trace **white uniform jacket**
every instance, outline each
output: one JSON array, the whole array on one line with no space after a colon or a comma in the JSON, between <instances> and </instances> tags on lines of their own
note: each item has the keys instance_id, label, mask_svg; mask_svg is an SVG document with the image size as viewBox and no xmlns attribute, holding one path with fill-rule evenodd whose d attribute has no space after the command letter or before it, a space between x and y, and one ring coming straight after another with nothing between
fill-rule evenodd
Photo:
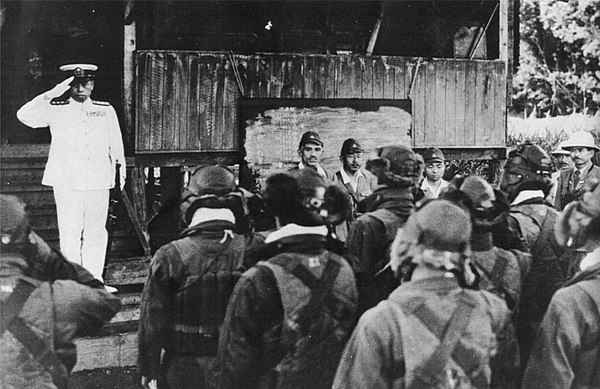
<instances>
[{"instance_id":1,"label":"white uniform jacket","mask_svg":"<svg viewBox=\"0 0 600 389\"><path fill-rule=\"evenodd\" d=\"M65 187L77 190L105 190L115 186L115 163L122 164L121 175L125 174L125 164L124 149L118 119L114 109L109 103L88 99L84 102L80 103L71 98L65 101L49 100L45 93L36 97L18 110L17 116L20 121L30 127L37 128L49 126L52 138L48 159L42 182L43 185Z\"/></svg>"}]
</instances>

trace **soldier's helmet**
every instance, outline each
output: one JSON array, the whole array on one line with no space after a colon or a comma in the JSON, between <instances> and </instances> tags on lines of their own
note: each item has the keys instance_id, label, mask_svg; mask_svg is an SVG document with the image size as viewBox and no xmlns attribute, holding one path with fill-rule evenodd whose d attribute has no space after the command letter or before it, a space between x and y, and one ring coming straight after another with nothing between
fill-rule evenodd
<instances>
[{"instance_id":1,"label":"soldier's helmet","mask_svg":"<svg viewBox=\"0 0 600 389\"><path fill-rule=\"evenodd\" d=\"M200 208L226 208L232 210L237 219L245 213L245 203L243 195L235 189L237 188L234 173L226 167L215 165L203 165L194 169L190 177L188 185L182 189L181 198L181 204L180 208L183 221L189 225L196 210Z\"/></svg>"},{"instance_id":2,"label":"soldier's helmet","mask_svg":"<svg viewBox=\"0 0 600 389\"><path fill-rule=\"evenodd\" d=\"M542 190L546 196L551 188L550 173L550 168L551 160L547 153L540 147L531 143L525 143L518 146L509 153L500 184L500 189L507 193L509 198L513 198L520 192L524 190Z\"/></svg>"},{"instance_id":3,"label":"soldier's helmet","mask_svg":"<svg viewBox=\"0 0 600 389\"><path fill-rule=\"evenodd\" d=\"M470 250L470 244L472 228L470 217L463 209L447 200L434 200L427 203L409 218L403 227L399 229L391 248L391 267L394 273L409 274L414 266L423 266L450 271L463 272Z\"/></svg>"},{"instance_id":4,"label":"soldier's helmet","mask_svg":"<svg viewBox=\"0 0 600 389\"><path fill-rule=\"evenodd\" d=\"M367 164L367 170L374 168L372 172L378 177L378 183L389 187L398 188L408 187L417 185L422 169L422 158L409 147L401 145L390 145L378 148L378 158L370 160Z\"/></svg>"},{"instance_id":5,"label":"soldier's helmet","mask_svg":"<svg viewBox=\"0 0 600 389\"><path fill-rule=\"evenodd\" d=\"M25 204L19 197L2 194L0 196L0 211L1 237L2 249L3 251L13 247L23 241L23 239L29 235L29 222Z\"/></svg>"},{"instance_id":6,"label":"soldier's helmet","mask_svg":"<svg viewBox=\"0 0 600 389\"><path fill-rule=\"evenodd\" d=\"M304 226L316 226L330 224L336 224L347 218L351 211L351 204L349 196L339 187L328 182L315 172L311 170L304 169L285 173L278 173L270 176L267 180L263 196L265 202L270 211L278 218L283 225L293 223Z\"/></svg>"}]
</instances>

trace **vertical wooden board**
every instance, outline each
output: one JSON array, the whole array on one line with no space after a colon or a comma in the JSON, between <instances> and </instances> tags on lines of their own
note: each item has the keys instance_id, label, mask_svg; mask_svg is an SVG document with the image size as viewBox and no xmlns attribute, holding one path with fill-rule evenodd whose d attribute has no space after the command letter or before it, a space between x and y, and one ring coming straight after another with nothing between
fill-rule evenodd
<instances>
[{"instance_id":1,"label":"vertical wooden board","mask_svg":"<svg viewBox=\"0 0 600 389\"><path fill-rule=\"evenodd\" d=\"M455 138L457 141L457 145L471 145L470 140L465 139L465 123L467 107L467 99L466 73L467 65L465 60L456 60L454 64L455 78L455 97L453 102L455 109L455 121L454 119L455 127L454 129L455 133Z\"/></svg>"},{"instance_id":2,"label":"vertical wooden board","mask_svg":"<svg viewBox=\"0 0 600 389\"><path fill-rule=\"evenodd\" d=\"M190 70L189 83L189 105L188 123L186 137L186 150L200 150L200 88L200 62L197 54L190 54L189 61Z\"/></svg>"},{"instance_id":3,"label":"vertical wooden board","mask_svg":"<svg viewBox=\"0 0 600 389\"><path fill-rule=\"evenodd\" d=\"M379 99L385 97L386 87L386 66L383 61L382 57L373 57L373 98Z\"/></svg>"},{"instance_id":4,"label":"vertical wooden board","mask_svg":"<svg viewBox=\"0 0 600 389\"><path fill-rule=\"evenodd\" d=\"M477 99L475 105L475 145L480 147L489 145L489 130L487 127L488 124L486 116L488 114L487 109L488 103L490 98L489 93L489 74L487 74L485 67L481 61L474 62L476 69L476 95Z\"/></svg>"},{"instance_id":5,"label":"vertical wooden board","mask_svg":"<svg viewBox=\"0 0 600 389\"><path fill-rule=\"evenodd\" d=\"M436 105L437 101L436 80L436 69L434 60L431 60L421 65L425 71L425 92L426 96L424 104L424 118L425 116L424 127L425 132L424 140L426 146L435 146L438 128L436 127L437 123L436 119L437 109Z\"/></svg>"},{"instance_id":6,"label":"vertical wooden board","mask_svg":"<svg viewBox=\"0 0 600 389\"><path fill-rule=\"evenodd\" d=\"M293 88L292 98L303 98L305 93L305 89L304 76L303 77L304 70L303 68L304 64L303 57L295 54L292 58L291 70L291 77Z\"/></svg>"},{"instance_id":7,"label":"vertical wooden board","mask_svg":"<svg viewBox=\"0 0 600 389\"><path fill-rule=\"evenodd\" d=\"M408 78L410 84L410 79L409 75L407 71L407 65L408 63L404 58L394 57L389 60L390 66L394 67L394 87L393 98L398 99L402 99L406 98L408 88L406 85L406 79Z\"/></svg>"},{"instance_id":8,"label":"vertical wooden board","mask_svg":"<svg viewBox=\"0 0 600 389\"><path fill-rule=\"evenodd\" d=\"M257 74L259 81L259 95L258 97L262 98L266 98L270 97L269 93L270 81L270 72L271 74L270 65L270 60L268 57L260 56L258 63Z\"/></svg>"},{"instance_id":9,"label":"vertical wooden board","mask_svg":"<svg viewBox=\"0 0 600 389\"><path fill-rule=\"evenodd\" d=\"M142 53L137 60L138 66L137 77L138 81L137 102L136 106L138 111L136 123L136 150L142 151L149 150L151 145L151 123L152 119L151 114L152 76L153 56L151 53Z\"/></svg>"},{"instance_id":10,"label":"vertical wooden board","mask_svg":"<svg viewBox=\"0 0 600 389\"><path fill-rule=\"evenodd\" d=\"M337 56L327 55L326 60L325 77L324 84L326 85L325 92L325 98L336 98L338 94L338 77Z\"/></svg>"},{"instance_id":11,"label":"vertical wooden board","mask_svg":"<svg viewBox=\"0 0 600 389\"><path fill-rule=\"evenodd\" d=\"M276 56L279 61L279 67L280 71L278 75L278 97L283 98L291 98L294 96L292 76L292 57L288 56Z\"/></svg>"},{"instance_id":12,"label":"vertical wooden board","mask_svg":"<svg viewBox=\"0 0 600 389\"><path fill-rule=\"evenodd\" d=\"M369 57L362 57L361 61L363 65L362 78L362 88L361 97L364 99L373 99L373 74L374 60Z\"/></svg>"},{"instance_id":13,"label":"vertical wooden board","mask_svg":"<svg viewBox=\"0 0 600 389\"><path fill-rule=\"evenodd\" d=\"M253 55L254 56L248 56L246 62L245 60L246 65L244 71L246 83L245 84L245 96L248 98L254 98L258 97L259 93L259 81L257 75L257 70L258 62L257 57Z\"/></svg>"},{"instance_id":14,"label":"vertical wooden board","mask_svg":"<svg viewBox=\"0 0 600 389\"><path fill-rule=\"evenodd\" d=\"M201 150L209 150L211 147L211 135L213 123L213 70L213 66L209 63L204 62L204 55L200 59L200 95L199 100L200 104L199 117L200 131L199 138Z\"/></svg>"},{"instance_id":15,"label":"vertical wooden board","mask_svg":"<svg viewBox=\"0 0 600 389\"><path fill-rule=\"evenodd\" d=\"M187 150L187 134L189 130L189 106L190 84L190 70L189 55L183 52L178 55L178 60L176 64L177 68L177 89L178 93L177 106L177 112L178 128L179 132L178 137L178 143L174 146L180 150Z\"/></svg>"},{"instance_id":16,"label":"vertical wooden board","mask_svg":"<svg viewBox=\"0 0 600 389\"><path fill-rule=\"evenodd\" d=\"M427 70L424 62L417 70L415 61L413 65L411 74L416 73L415 78L415 82L411 96L412 102L412 111L413 123L412 136L414 145L417 146L422 147L426 145L425 137L427 120L426 119L426 102L428 98L426 87Z\"/></svg>"},{"instance_id":17,"label":"vertical wooden board","mask_svg":"<svg viewBox=\"0 0 600 389\"><path fill-rule=\"evenodd\" d=\"M456 88L457 90L456 81L456 60L446 60L445 88L445 103L446 107L445 114L445 131L446 135L445 144L447 145L454 146L458 145L456 135Z\"/></svg>"},{"instance_id":18,"label":"vertical wooden board","mask_svg":"<svg viewBox=\"0 0 600 389\"><path fill-rule=\"evenodd\" d=\"M355 64L351 56L344 55L340 56L338 64L339 69L338 74L338 84L339 82L338 97L341 98L360 98L360 84L357 85L354 75L355 68Z\"/></svg>"},{"instance_id":19,"label":"vertical wooden board","mask_svg":"<svg viewBox=\"0 0 600 389\"><path fill-rule=\"evenodd\" d=\"M506 96L507 90L504 83L506 79L505 68L504 64L500 62L496 62L496 67L494 79L495 83L495 99L494 118L495 116L494 125L494 144L502 146L506 144L506 122L507 108L506 103L507 99Z\"/></svg>"},{"instance_id":20,"label":"vertical wooden board","mask_svg":"<svg viewBox=\"0 0 600 389\"><path fill-rule=\"evenodd\" d=\"M150 150L162 150L163 118L164 92L165 60L164 53L159 52L155 54L152 69L151 79L152 85L152 93L150 97L151 101L151 124L149 130L151 132L150 141Z\"/></svg>"},{"instance_id":21,"label":"vertical wooden board","mask_svg":"<svg viewBox=\"0 0 600 389\"><path fill-rule=\"evenodd\" d=\"M446 124L447 126L446 117L446 104L452 103L446 100L446 90L447 64L447 60L440 59L434 61L435 67L435 110L434 112L435 132L433 136L434 141L433 146L443 146L447 145Z\"/></svg>"},{"instance_id":22,"label":"vertical wooden board","mask_svg":"<svg viewBox=\"0 0 600 389\"><path fill-rule=\"evenodd\" d=\"M353 67L353 73L351 76L353 82L357 89L356 94L356 98L363 98L363 81L364 65L362 57L356 56L352 57Z\"/></svg>"},{"instance_id":23,"label":"vertical wooden board","mask_svg":"<svg viewBox=\"0 0 600 389\"><path fill-rule=\"evenodd\" d=\"M326 75L326 58L322 56L314 56L314 71L313 94L313 98L326 98L326 81L325 83Z\"/></svg>"},{"instance_id":24,"label":"vertical wooden board","mask_svg":"<svg viewBox=\"0 0 600 389\"><path fill-rule=\"evenodd\" d=\"M281 71L280 64L278 60L278 56L274 55L267 55L267 61L270 65L267 73L268 93L268 97L273 98L280 98L281 82Z\"/></svg>"},{"instance_id":25,"label":"vertical wooden board","mask_svg":"<svg viewBox=\"0 0 600 389\"><path fill-rule=\"evenodd\" d=\"M165 53L165 60L164 93L164 103L162 108L163 130L162 143L159 149L162 150L174 150L174 145L179 143L176 139L176 135L178 135L178 129L177 110L176 112L177 104L176 99L177 95L175 71L176 63L177 59L175 54L171 53Z\"/></svg>"},{"instance_id":26,"label":"vertical wooden board","mask_svg":"<svg viewBox=\"0 0 600 389\"><path fill-rule=\"evenodd\" d=\"M486 131L486 146L492 146L496 145L495 140L495 123L496 97L497 97L495 85L496 85L495 78L498 76L495 72L495 64L492 62L482 62L479 64L483 67L485 75L485 85L487 89L486 93L487 97L484 104L485 114L483 119Z\"/></svg>"},{"instance_id":27,"label":"vertical wooden board","mask_svg":"<svg viewBox=\"0 0 600 389\"><path fill-rule=\"evenodd\" d=\"M314 57L307 55L302 57L303 66L302 67L302 76L304 81L303 98L314 98L314 86L315 70Z\"/></svg>"},{"instance_id":28,"label":"vertical wooden board","mask_svg":"<svg viewBox=\"0 0 600 389\"><path fill-rule=\"evenodd\" d=\"M475 122L476 116L477 92L476 88L477 78L477 69L474 61L467 61L466 65L465 80L465 90L466 94L465 105L466 108L465 117L464 136L465 146L476 146L475 135L477 130Z\"/></svg>"},{"instance_id":29,"label":"vertical wooden board","mask_svg":"<svg viewBox=\"0 0 600 389\"><path fill-rule=\"evenodd\" d=\"M383 73L383 99L393 99L395 91L395 77L396 69L392 64L393 58L382 58L381 63L381 69Z\"/></svg>"},{"instance_id":30,"label":"vertical wooden board","mask_svg":"<svg viewBox=\"0 0 600 389\"><path fill-rule=\"evenodd\" d=\"M213 80L213 88L214 98L213 102L214 122L214 127L211 136L211 150L221 150L223 147L223 133L227 130L224 128L223 113L223 105L225 81L225 64L221 61L216 63L215 75L217 76Z\"/></svg>"},{"instance_id":31,"label":"vertical wooden board","mask_svg":"<svg viewBox=\"0 0 600 389\"><path fill-rule=\"evenodd\" d=\"M224 75L224 85L223 108L223 137L222 148L226 150L236 149L239 143L237 134L238 134L237 122L236 118L237 112L237 104L239 93L239 89L231 66L226 71Z\"/></svg>"}]
</instances>

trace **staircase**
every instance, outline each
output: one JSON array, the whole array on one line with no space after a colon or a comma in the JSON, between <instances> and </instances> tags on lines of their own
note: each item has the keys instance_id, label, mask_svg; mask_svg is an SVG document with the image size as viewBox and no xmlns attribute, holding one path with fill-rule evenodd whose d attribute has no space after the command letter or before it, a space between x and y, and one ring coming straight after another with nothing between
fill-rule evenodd
<instances>
[{"instance_id":1,"label":"staircase","mask_svg":"<svg viewBox=\"0 0 600 389\"><path fill-rule=\"evenodd\" d=\"M99 368L131 366L136 364L137 354L137 331L139 316L140 295L147 275L148 258L144 256L133 226L127 215L123 205L119 204L116 211L117 219L105 277L107 284L117 287L122 303L122 309L96 336L77 339L78 361L74 371ZM22 145L1 145L0 150L0 193L18 196L27 204L32 228L53 247L59 248L59 240L54 199L52 188L41 185L42 178L48 154L49 144L24 144Z\"/></svg>"}]
</instances>

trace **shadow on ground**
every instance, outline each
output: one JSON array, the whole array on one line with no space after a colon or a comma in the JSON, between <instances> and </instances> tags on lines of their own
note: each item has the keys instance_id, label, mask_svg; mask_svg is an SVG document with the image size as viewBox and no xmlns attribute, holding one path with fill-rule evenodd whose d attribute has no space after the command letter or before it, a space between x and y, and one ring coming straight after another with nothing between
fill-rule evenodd
<instances>
[{"instance_id":1,"label":"shadow on ground","mask_svg":"<svg viewBox=\"0 0 600 389\"><path fill-rule=\"evenodd\" d=\"M90 370L79 371L72 374L69 380L69 389L137 389L141 388L140 382L141 380L136 367L127 367L123 368L106 368Z\"/></svg>"}]
</instances>

